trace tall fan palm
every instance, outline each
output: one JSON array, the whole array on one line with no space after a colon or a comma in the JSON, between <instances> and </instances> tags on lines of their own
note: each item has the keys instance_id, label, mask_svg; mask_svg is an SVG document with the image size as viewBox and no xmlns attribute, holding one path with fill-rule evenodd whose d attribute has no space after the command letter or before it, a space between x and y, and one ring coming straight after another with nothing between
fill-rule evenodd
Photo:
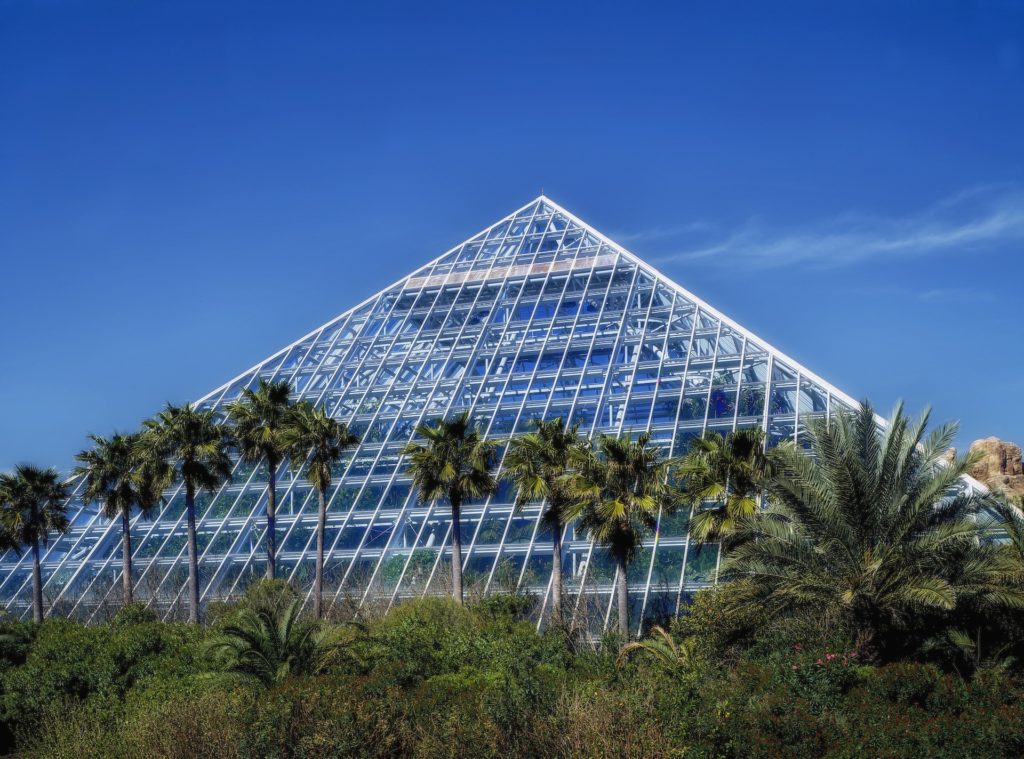
<instances>
[{"instance_id":1,"label":"tall fan palm","mask_svg":"<svg viewBox=\"0 0 1024 759\"><path fill-rule=\"evenodd\" d=\"M765 452L763 431L755 428L732 431L725 435L715 432L691 440L688 450L680 462L678 473L684 484L683 495L696 512L690 523L690 532L693 538L701 542L716 540L733 529L741 519L750 517L758 508L759 497L764 487L769 471L769 459Z\"/></svg>"},{"instance_id":2,"label":"tall fan palm","mask_svg":"<svg viewBox=\"0 0 1024 759\"><path fill-rule=\"evenodd\" d=\"M985 541L991 520L983 513L988 499L963 487L960 479L972 464L969 456L942 461L957 429L949 423L926 435L928 412L911 422L897 406L885 431L878 430L873 409L866 402L856 414L838 414L831 421L812 419L806 426L811 455L789 442L777 448L767 507L740 521L730 540L737 542L722 568L728 575L747 578L753 590L748 601L778 614L799 613L830 614L846 623L861 644L883 658L897 644L912 621L921 615L948 612L966 602L1015 607L1024 606L1024 594L1004 569L1001 553Z\"/></svg>"},{"instance_id":3,"label":"tall fan palm","mask_svg":"<svg viewBox=\"0 0 1024 759\"><path fill-rule=\"evenodd\" d=\"M575 471L567 478L567 488L582 509L581 528L598 543L606 547L617 564L618 633L625 640L629 635L627 570L646 533L656 529L659 510L670 511L675 507L675 490L667 481L673 461L662 458L660 450L650 444L651 435L647 431L633 440L628 436L616 437L604 435L599 438L597 454L589 448L574 456Z\"/></svg>"},{"instance_id":4,"label":"tall fan palm","mask_svg":"<svg viewBox=\"0 0 1024 759\"><path fill-rule=\"evenodd\" d=\"M198 624L200 620L199 574L196 532L195 498L198 491L213 492L231 477L230 438L226 429L217 422L212 411L201 411L187 403L180 406L170 404L153 419L145 421L142 447L158 474L161 488L178 481L184 484L188 537L189 575L189 621Z\"/></svg>"},{"instance_id":5,"label":"tall fan palm","mask_svg":"<svg viewBox=\"0 0 1024 759\"><path fill-rule=\"evenodd\" d=\"M589 447L589 442L578 434L578 424L566 430L561 417L550 420L535 419L531 421L535 430L512 439L503 466L503 476L511 481L517 489L516 507L520 508L529 502L542 501L546 504L541 517L551 532L553 545L552 582L552 619L557 623L561 623L563 578L562 573L562 534L566 523L577 515L576 504L566 486L566 476L570 470L572 460Z\"/></svg>"},{"instance_id":6,"label":"tall fan palm","mask_svg":"<svg viewBox=\"0 0 1024 759\"><path fill-rule=\"evenodd\" d=\"M84 478L83 501L101 503L102 514L109 519L120 518L122 535L123 589L123 603L128 606L133 600L132 553L130 522L133 510L137 508L146 516L160 500L161 490L156 468L146 458L140 444L141 434L115 434L109 438L93 435L89 436L94 448L81 451L75 457L80 463L74 470L73 475Z\"/></svg>"},{"instance_id":7,"label":"tall fan palm","mask_svg":"<svg viewBox=\"0 0 1024 759\"><path fill-rule=\"evenodd\" d=\"M332 470L347 449L359 443L359 438L350 432L347 426L332 417L321 408L314 407L310 402L299 402L293 409L284 428L283 440L291 458L293 470L298 471L306 464L306 478L317 491L319 501L317 531L316 565L314 587L315 614L318 619L322 617L324 552L327 493L332 481Z\"/></svg>"},{"instance_id":8,"label":"tall fan palm","mask_svg":"<svg viewBox=\"0 0 1024 759\"><path fill-rule=\"evenodd\" d=\"M234 426L233 434L242 459L256 466L263 460L267 463L268 483L266 517L267 521L266 548L267 558L266 577L273 580L276 575L276 487L277 471L286 453L283 435L291 405L289 398L292 387L287 381L271 383L260 377L257 389L244 388L239 399L228 405L228 415Z\"/></svg>"},{"instance_id":9,"label":"tall fan palm","mask_svg":"<svg viewBox=\"0 0 1024 759\"><path fill-rule=\"evenodd\" d=\"M35 622L42 623L44 615L40 558L40 545L47 546L50 532L65 533L70 525L66 515L66 502L69 496L68 488L54 468L43 469L29 465L18 465L13 473L0 473L0 518L3 524L2 547L20 550L24 546L31 548L33 563L32 577L33 587L33 617Z\"/></svg>"},{"instance_id":10,"label":"tall fan palm","mask_svg":"<svg viewBox=\"0 0 1024 759\"><path fill-rule=\"evenodd\" d=\"M448 499L452 513L452 566L453 596L461 604L463 600L463 582L461 540L461 507L466 500L484 497L495 492L498 484L494 474L496 459L495 443L483 439L478 429L471 424L468 412L464 412L449 420L438 419L431 423L418 425L415 433L426 440L426 445L411 441L402 453L409 458L409 472L423 502Z\"/></svg>"},{"instance_id":11,"label":"tall fan palm","mask_svg":"<svg viewBox=\"0 0 1024 759\"><path fill-rule=\"evenodd\" d=\"M701 544L720 540L735 528L739 520L751 516L758 507L770 469L770 457L766 454L764 432L758 428L730 431L726 436L716 432L692 439L678 469L678 474L684 485L683 494L690 507L689 535L699 544L697 550L701 551ZM722 557L722 543L718 542L715 575L717 581Z\"/></svg>"}]
</instances>

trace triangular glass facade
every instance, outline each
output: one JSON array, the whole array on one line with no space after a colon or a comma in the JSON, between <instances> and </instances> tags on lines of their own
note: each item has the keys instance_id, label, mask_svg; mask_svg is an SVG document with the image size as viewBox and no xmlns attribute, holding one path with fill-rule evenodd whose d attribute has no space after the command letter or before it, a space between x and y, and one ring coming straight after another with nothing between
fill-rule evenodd
<instances>
[{"instance_id":1,"label":"triangular glass facade","mask_svg":"<svg viewBox=\"0 0 1024 759\"><path fill-rule=\"evenodd\" d=\"M326 586L336 605L386 607L407 598L449 590L448 507L419 504L411 490L400 453L418 422L468 409L490 437L504 439L527 428L532 417L578 420L587 433L651 430L669 455L680 455L691 436L760 424L773 442L797 436L803 419L855 403L543 196L264 361L199 401L203 408L221 409L260 378L291 381L299 396L325 406L362 436L362 443L337 470L328 511ZM538 622L548 611L552 551L535 506L515 513L507 485L493 498L463 506L463 545L468 596L517 589L536 595ZM202 600L227 597L264 574L265 468L237 464L231 483L198 503ZM73 498L71 532L52 541L44 557L45 594L51 613L98 619L119 602L121 562L118 526L97 515L96 507ZM628 579L635 622L675 611L682 596L714 581L717 552L689 545L686 512L663 518L635 561ZM136 595L168 618L184 613L187 572L183 493L174 490L155 519L133 521ZM312 585L316 498L302 475L283 467L278 484L278 573L306 590ZM578 622L598 632L611 622L614 566L606 554L570 531L564 543L565 592ZM0 559L0 602L25 615L30 603L30 562L9 552Z\"/></svg>"}]
</instances>

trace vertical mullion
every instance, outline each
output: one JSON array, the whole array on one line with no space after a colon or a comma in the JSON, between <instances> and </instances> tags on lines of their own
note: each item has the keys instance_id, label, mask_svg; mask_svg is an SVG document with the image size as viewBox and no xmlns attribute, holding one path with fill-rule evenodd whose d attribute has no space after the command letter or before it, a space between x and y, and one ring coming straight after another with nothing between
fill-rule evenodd
<instances>
[{"instance_id":1,"label":"vertical mullion","mask_svg":"<svg viewBox=\"0 0 1024 759\"><path fill-rule=\"evenodd\" d=\"M555 383L564 371L566 358L572 346L572 335L578 323L582 308L583 298L587 293L594 274L601 256L595 255L587 273L584 287L581 298L581 306L572 320L572 325L568 330L565 346L558 366L555 371ZM515 509L513 505L505 525L486 584L484 592L487 593L500 560L504 552L508 532L515 517ZM536 535L544 505L543 501L539 506L531 538L524 556L524 569L531 556ZM551 405L551 398L556 384L552 384L552 392L548 395L541 418L546 418L547 412ZM559 301L559 307L563 303L571 276L568 280ZM564 421L564 425L567 429L572 423L571 414ZM586 372L586 367L582 367L581 372L581 384ZM582 245L576 252L574 262L578 260L580 250L582 250ZM522 568L517 585L521 582L523 574ZM595 322L595 336L599 324ZM550 329L554 328L554 320ZM542 607L540 615L544 613ZM550 330L547 337L550 339ZM611 281L609 278L609 287Z\"/></svg>"},{"instance_id":2,"label":"vertical mullion","mask_svg":"<svg viewBox=\"0 0 1024 759\"><path fill-rule=\"evenodd\" d=\"M513 435L518 426L529 401L530 391L539 372L541 357L545 354L558 317L558 312L561 307L572 279L573 265L566 272L566 280L556 301L554 310L543 339L537 349L537 361L530 375L522 400L516 412L512 430ZM541 305L545 289L553 274L553 266L549 270L540 289L537 302L525 329L524 339L517 352L513 367L524 349L526 342L526 338L535 322L537 311ZM493 496L487 496L484 504L466 556L466 562L471 555L489 507L493 500ZM495 558L484 586L484 593L487 593L503 547L506 529L496 549ZM501 407L500 399L488 427L489 432ZM510 446L506 446L498 465L498 472L502 467ZM510 371L502 395L512 381L513 372ZM578 258L582 246L578 246L572 260L574 265ZM514 505L510 512L509 524L515 512ZM562 235L563 240L569 228L567 226ZM567 347L571 339L571 333L566 341ZM545 406L551 401L549 393ZM564 360L565 350L561 358Z\"/></svg>"},{"instance_id":3,"label":"vertical mullion","mask_svg":"<svg viewBox=\"0 0 1024 759\"><path fill-rule=\"evenodd\" d=\"M85 538L93 528L103 521L108 523L102 527L102 531L93 546L90 548L87 556L67 581L52 603L59 601L67 590L72 587L78 576L91 559L92 555L107 541L115 530L117 520L107 520L101 516L97 509L97 513L83 530L82 534L78 538L79 541ZM75 603L71 611L72 615L85 598L92 585L101 577L103 573L111 563L116 552L115 546L103 562L100 568L86 587L82 592L80 597ZM140 540L137 545L141 545L152 533L163 514L170 505L170 499L167 504L156 519L152 520L151 526L141 542ZM71 554L70 550L67 555L50 574L48 580L44 583L44 587L56 576L62 566L67 562ZM56 547L59 540L53 543L47 553L44 557L44 561ZM152 562L148 562L139 578L140 581L152 564ZM108 589L100 603L107 597L116 584L114 581ZM171 501L181 490L181 484L174 489ZM316 337L311 342L306 354L316 345ZM259 373L259 366L250 373L253 378ZM225 394L233 383L229 383L224 389ZM136 525L140 518L140 515L136 515L135 519ZM326 324L317 334L321 334L326 327ZM173 527L169 534L173 534ZM90 618L95 615L95 609L93 613ZM77 545L77 541L72 545ZM135 552L133 549L133 556Z\"/></svg>"},{"instance_id":4,"label":"vertical mullion","mask_svg":"<svg viewBox=\"0 0 1024 759\"><path fill-rule=\"evenodd\" d=\"M507 376L495 404L495 417L501 408L501 402L511 380L514 372L515 363L521 354L526 343L529 330L529 325L532 321L543 290L542 286L538 294L538 300L531 315L531 319L527 321L522 341L515 347ZM494 354L494 360L497 360L500 351L505 337L508 333L514 315L520 304L531 274L527 273L524 277L523 286L517 294L513 305L510 310L510 318L506 321L496 344ZM447 547L447 542L451 534L450 526L442 542L430 574L424 587L423 596L427 594L432 583L438 567ZM480 398L487 383L485 378L474 398L471 408L476 408ZM534 265L540 252L539 245L532 258L530 266ZM507 276L502 288L506 287L511 276ZM493 426L494 415L492 416L487 431ZM529 223L523 237L529 234ZM536 217L536 212L531 219L530 224ZM470 551L467 551L466 556L470 556ZM546 275L551 275L549 270ZM542 204L537 208L543 208Z\"/></svg>"},{"instance_id":5,"label":"vertical mullion","mask_svg":"<svg viewBox=\"0 0 1024 759\"><path fill-rule=\"evenodd\" d=\"M636 369L642 349L644 338L653 304L657 286L657 278L652 278L650 298L644 320L644 325L640 333L640 340L632 362L632 371L629 377L629 384L624 397L619 425L619 434L622 434L630 401L632 397L636 374ZM609 604L605 622L606 629L615 595L614 582L613 579L612 591L609 597ZM634 295L639 274L634 280L630 295ZM628 318L624 312L622 331L624 331ZM627 590L627 603L629 595L628 573L625 579ZM626 303L628 313L631 297ZM652 410L654 400L652 396ZM617 578L618 568L615 573Z\"/></svg>"},{"instance_id":6,"label":"vertical mullion","mask_svg":"<svg viewBox=\"0 0 1024 759\"><path fill-rule=\"evenodd\" d=\"M139 578L140 582L152 568L159 566L162 553L168 542L180 529L186 515L184 510L168 531L160 546L151 558ZM303 368L304 362L317 346L329 325L325 325L310 341L308 348L297 362L288 382L293 382ZM168 570L157 584L153 597L147 601L147 607L151 606L158 596L161 589L188 548L186 543L179 551L177 555L168 566ZM164 515L171 506L174 499L183 492L183 484L179 484L157 518L153 523L145 538L138 544L140 549L145 540L151 536L157 524L161 522ZM233 517L231 513L250 487L258 470L257 464L246 479L245 485L241 488L224 519L225 522ZM336 343L343 330L351 321L357 310L353 309L330 341L331 348ZM186 585L183 583L168 606L163 618L167 619L180 597ZM215 503L217 498L228 491L230 483L225 481L210 501L210 508ZM249 524L240 527L240 534L252 528L253 511L245 518ZM238 470L242 463L240 458L233 463L233 472ZM217 408L224 400L226 390L219 400ZM197 532L202 522L201 518L197 523ZM259 373L258 368L253 374L254 379Z\"/></svg>"},{"instance_id":7,"label":"vertical mullion","mask_svg":"<svg viewBox=\"0 0 1024 759\"><path fill-rule=\"evenodd\" d=\"M643 620L649 596L651 580L660 542L661 532L661 523L663 515L663 506L659 505L651 556L645 580L641 608L637 625L637 632L638 636L642 634ZM659 362L654 392L652 398L652 406L648 416L647 429L651 429L653 422L654 407L659 395L658 391L662 377L672 316L674 312L676 299L681 297L673 290L673 300L670 306L665 335L662 346L662 352ZM668 458L671 459L674 451L675 435L674 428L668 449Z\"/></svg>"},{"instance_id":8,"label":"vertical mullion","mask_svg":"<svg viewBox=\"0 0 1024 759\"><path fill-rule=\"evenodd\" d=\"M362 538L359 545L356 549L348 568L345 573L332 601L332 605L336 600L347 578L349 573L357 560L361 549L365 542L366 536L369 532L369 529L372 524L372 520L376 518L376 510L373 516L367 526L367 529ZM436 390L436 385L428 395L427 399L424 402L423 408L419 414L418 419L422 422L427 413L430 399ZM510 259L510 265L507 269L502 287L503 288L506 286L513 273L513 267L511 264L515 259L514 254ZM420 375L418 375L416 381L410 386L410 392L403 403L403 410L408 400L415 388L419 380ZM538 204L531 215L526 228L529 229L529 226L536 217L537 215L537 211L543 204ZM509 229L505 231L501 241L506 242L510 239L508 232L512 229L512 224L510 224ZM433 345L436 346L437 342L442 334L444 321L442 323L442 329L439 329L437 337L435 337ZM494 265L497 260L497 253L494 259L488 268L489 271L493 269ZM444 545L443 543L438 552L438 558L444 554ZM433 576L433 570L430 577L425 587L429 588L430 580ZM401 460L396 467L395 476L397 476L398 469L401 465ZM507 330L508 325L512 322L510 319L506 324L503 333ZM453 310L458 297L453 300L452 309ZM497 296L497 298L501 298L501 290L499 289ZM487 327L485 326L482 330L482 334L487 332ZM412 491L410 493L407 497L407 500L413 496ZM532 261L535 261L537 255L535 251ZM463 289L465 286L465 280L462 284ZM338 539L341 535L341 531L339 530ZM483 283L481 283L481 293L482 293ZM467 370L470 369L468 362L467 364ZM399 419L401 416L401 410L398 415ZM498 301L496 298L495 305L497 306ZM522 244L520 240L519 244L520 248ZM445 321L447 321L448 316L446 316ZM411 549L415 551L415 546ZM479 298L479 292L476 298ZM455 394L453 390L453 399ZM522 292L520 290L520 298ZM449 314L450 316L451 311L450 309ZM435 570L436 568L436 561L435 563ZM519 299L517 298L517 304ZM412 554L410 553L410 559ZM353 507L355 504L354 500Z\"/></svg>"},{"instance_id":9,"label":"vertical mullion","mask_svg":"<svg viewBox=\"0 0 1024 759\"><path fill-rule=\"evenodd\" d=\"M367 600L378 572L398 531L399 524L405 519L409 504L415 502L415 495L411 487L395 520L392 530L383 548L359 603L360 609ZM483 324L480 335L468 355L464 374L453 386L451 395L446 404L442 418L446 417L459 396L460 389L464 387L472 387L472 367L478 357L477 352L479 344L487 330L487 326ZM487 273L481 281L479 290L468 310L470 315L476 309L489 277L497 260L496 255L487 268ZM461 326L453 344L453 352L457 350L458 342L466 332L469 322L469 316ZM416 548L415 543L410 551L396 585L396 590L400 585L411 557ZM388 488L397 479L402 464L399 460L388 484ZM432 397L436 389L436 385L418 418L422 421L426 414ZM417 535L417 543L427 522L426 518ZM431 505L427 513L433 513ZM508 241L507 233L503 240ZM496 297L495 306L499 303ZM536 218L536 212L531 219ZM500 296L500 288L497 295Z\"/></svg>"},{"instance_id":10,"label":"vertical mullion","mask_svg":"<svg viewBox=\"0 0 1024 759\"><path fill-rule=\"evenodd\" d=\"M289 384L303 367L303 361L320 345L323 334L333 326L337 326L333 335L328 342L326 356L336 344L345 327L351 319L353 313L348 313L321 328L310 340L308 347L297 361L295 367L288 379ZM258 464L250 474L234 499L226 514L219 520L219 524L214 524L214 531L209 544L200 557L200 564L205 560L210 547L233 517L232 513L240 500L246 493L258 470ZM272 370L271 382L281 376L282 367L292 351L298 351L301 347L301 341L291 347L282 359L279 365ZM220 488L211 501L206 513L221 496L227 498L230 491L231 482L227 482ZM222 562L214 571L213 575L208 582L207 588L221 571L224 564L231 555L231 547L229 547ZM117 583L110 586L98 604L96 609L90 617L90 621L94 617L102 603L107 599ZM230 383L212 405L211 410L218 409L222 403L227 392L230 387ZM133 561L138 550L144 542L152 534L152 527L141 540L134 544L133 552ZM153 562L147 562L147 564L139 578L140 581L149 570ZM253 378L259 376L260 371L258 367L253 374ZM133 519L136 523L142 518L138 513ZM205 521L209 523L204 514L199 524ZM89 588L101 574L99 572L91 583ZM240 527L240 534L244 531L248 527ZM233 468L237 468L240 462L236 461ZM207 595L205 589L201 598ZM159 555L159 551L153 558L154 560ZM181 589L176 596L180 597ZM153 526L158 522L154 519ZM157 586L163 585L162 580ZM172 531L168 536L173 535Z\"/></svg>"},{"instance_id":11,"label":"vertical mullion","mask_svg":"<svg viewBox=\"0 0 1024 759\"><path fill-rule=\"evenodd\" d=\"M338 534L326 555L331 555L353 515L360 498L370 484L374 469L387 449L390 442L390 433L394 428L393 426L386 438L380 442L380 446L367 473L365 480L358 490L338 530ZM367 523L359 544L354 553L344 574L337 591L331 602L332 607L344 584L349 573L357 560L361 549L364 544L379 511L383 498L387 493L386 489L382 494L382 499L377 504ZM432 347L436 345L442 334L444 326L457 306L459 297L466 287L466 277L458 285L458 289L452 297L452 303L438 327L437 334L433 340ZM425 360L420 366L415 378L411 382L402 407L396 416L395 425L397 425L408 399L416 389L417 384L422 376L424 368L428 365ZM455 262L451 262L451 268L443 275L444 279L433 302L435 304L440 299L451 282L452 275L455 271ZM379 374L386 361L386 356L367 383L367 387L359 397L359 402L365 399L373 387L373 381ZM338 479L338 484L331 501L343 485L345 478L358 458L358 449L353 455L344 473ZM382 406L374 410L367 428L370 429L375 421L380 418L380 412ZM409 366L412 347L410 347L410 352L402 359L401 367ZM395 345L402 333L402 329L400 327L390 345ZM357 404L349 418L352 422L360 411ZM347 391L339 394L335 410L339 407ZM312 533L303 552L308 552L310 543L316 535ZM403 326L407 323L414 309L412 307L403 321ZM395 478L393 473L386 487L390 487ZM308 603L312 590L306 593L305 603ZM419 298L412 305L416 306ZM292 525L298 524L297 519ZM424 285L425 290L430 285ZM353 375L354 382L357 375ZM412 339L415 346L415 338Z\"/></svg>"},{"instance_id":12,"label":"vertical mullion","mask_svg":"<svg viewBox=\"0 0 1024 759\"><path fill-rule=\"evenodd\" d=\"M684 363L684 370L680 398L680 402L675 425L674 438L678 433L680 419L686 394L686 385L695 342L695 335L698 322L701 312L698 306L694 305L693 318L686 359ZM676 614L678 614L681 596L683 590L690 543L690 524L695 508L691 505L686 527L686 535L684 539L684 549L680 575L679 589L677 593ZM673 439L673 451L675 443Z\"/></svg>"},{"instance_id":13,"label":"vertical mullion","mask_svg":"<svg viewBox=\"0 0 1024 759\"><path fill-rule=\"evenodd\" d=\"M632 277L629 285L626 289L628 294L619 327L613 340L609 357L609 368L596 401L594 418L588 438L592 439L599 426L601 409L613 373L612 368L616 352L622 340L626 322L625 314L629 304L629 297L633 292L639 279L641 268L616 251L615 263L612 270L601 309L595 324L595 330L589 347L580 382L577 388L569 413L570 420L578 402L583 386L583 381L586 377L589 363L596 343L609 298L611 297L616 274L621 268L628 270L632 266ZM585 594L586 582L595 541L591 538L589 542L587 563L580 581L580 587L573 613L572 620L574 622L581 601ZM623 414L617 433L620 434L625 415ZM652 276L652 289L654 284Z\"/></svg>"},{"instance_id":14,"label":"vertical mullion","mask_svg":"<svg viewBox=\"0 0 1024 759\"><path fill-rule=\"evenodd\" d=\"M263 489L256 485L257 497L248 515L244 515L245 522L240 528L221 561L201 590L200 597L201 601L207 597L215 583L219 584L221 572L229 563L233 563L242 552L237 549L246 537L250 537L255 533L257 538L251 541L252 547L244 559L242 569L228 593L237 587L238 581L260 551L262 541L265 537L265 530L258 525L259 511L262 505L265 510L263 502L269 491L269 478L266 485ZM215 527L214 534L199 557L199 563L201 567L213 543L227 519L231 518L231 512L245 494L250 491L252 479L262 462L257 462L245 486L239 493L219 528ZM391 290L385 290L366 303L368 310L361 326L367 324L373 319L376 309L384 298L391 294ZM330 373L325 389L344 363L345 358L353 352L359 343L359 336L357 332L352 339L352 345ZM208 513L219 496L229 484L225 483L211 501L206 510L197 520L197 532L203 527ZM356 315L357 307L351 314L342 328L337 331L329 343L325 357L336 344L343 330ZM165 620L188 587L184 582L179 588L165 615ZM360 367L370 354L380 335L380 330L372 338L366 352L360 361ZM310 373L310 384L320 371L323 359L312 367ZM292 383L303 367L301 360L288 381ZM171 574L174 568L173 563L158 586L158 590ZM177 559L179 563L188 545L179 550ZM289 492L294 483L294 477L286 489L285 495ZM397 295L389 310L389 315L398 301ZM317 341L314 341L307 355L316 347ZM303 389L298 395L299 399L305 394ZM184 518L184 513L177 522ZM236 467L242 462L238 461Z\"/></svg>"}]
</instances>

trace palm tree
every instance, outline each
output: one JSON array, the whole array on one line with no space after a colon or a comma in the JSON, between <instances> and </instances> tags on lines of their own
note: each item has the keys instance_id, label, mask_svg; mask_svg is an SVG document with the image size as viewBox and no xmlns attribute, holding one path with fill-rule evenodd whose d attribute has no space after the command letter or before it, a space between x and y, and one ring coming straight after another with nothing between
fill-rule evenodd
<instances>
[{"instance_id":1,"label":"palm tree","mask_svg":"<svg viewBox=\"0 0 1024 759\"><path fill-rule=\"evenodd\" d=\"M198 555L196 533L195 497L199 490L213 492L231 476L230 439L227 430L217 422L212 411L201 411L188 403L180 406L170 404L153 419L146 421L141 446L158 475L161 489L179 481L184 485L188 536L189 574L189 621L198 624L200 620Z\"/></svg>"},{"instance_id":2,"label":"palm tree","mask_svg":"<svg viewBox=\"0 0 1024 759\"><path fill-rule=\"evenodd\" d=\"M431 423L418 425L415 433L426 440L426 445L410 441L402 453L409 458L409 472L423 502L447 498L452 512L452 566L453 596L459 603L463 604L463 588L460 515L462 505L466 500L488 496L497 490L497 482L494 473L496 455L494 443L483 439L478 429L471 424L468 412L463 412L450 420L438 419Z\"/></svg>"},{"instance_id":3,"label":"palm tree","mask_svg":"<svg viewBox=\"0 0 1024 759\"><path fill-rule=\"evenodd\" d=\"M243 388L240 398L229 404L227 408L229 417L234 426L233 433L235 442L244 461L256 465L265 459L268 473L268 489L266 514L267 522L266 546L267 556L266 577L273 580L276 575L276 485L277 471L286 452L282 436L291 406L289 399L292 388L287 381L271 383L261 377L257 389Z\"/></svg>"},{"instance_id":4,"label":"palm tree","mask_svg":"<svg viewBox=\"0 0 1024 759\"><path fill-rule=\"evenodd\" d=\"M518 436L511 441L503 466L503 477L510 479L517 489L516 507L520 508L528 502L541 500L546 504L541 517L551 532L553 544L552 585L552 619L557 624L561 623L563 577L562 572L562 536L565 524L576 516L575 503L566 487L566 478L573 456L589 446L589 442L578 434L578 424L566 430L561 417L551 420L533 419L532 424L535 431Z\"/></svg>"},{"instance_id":5,"label":"palm tree","mask_svg":"<svg viewBox=\"0 0 1024 759\"><path fill-rule=\"evenodd\" d=\"M93 435L88 436L94 445L92 449L83 450L75 457L79 462L72 475L84 478L83 501L101 503L102 515L109 519L121 518L123 573L123 603L128 606L133 600L132 557L130 522L133 509L137 508L146 516L161 499L160 484L153 467L145 460L140 443L141 434L114 434L109 438Z\"/></svg>"},{"instance_id":6,"label":"palm tree","mask_svg":"<svg viewBox=\"0 0 1024 759\"><path fill-rule=\"evenodd\" d=\"M13 473L0 473L0 516L4 529L2 537L3 547L18 550L25 545L31 548L33 563L32 577L33 583L33 617L35 622L41 623L44 616L40 559L40 545L47 546L50 532L65 533L70 525L66 515L66 502L69 496L67 485L61 481L58 472L52 468L44 469L28 465L18 465Z\"/></svg>"},{"instance_id":7,"label":"palm tree","mask_svg":"<svg viewBox=\"0 0 1024 759\"><path fill-rule=\"evenodd\" d=\"M760 500L770 468L770 459L765 450L764 432L758 428L747 428L728 432L725 436L718 432L709 433L702 437L692 439L678 469L678 474L683 483L683 496L691 508L690 536L700 544L717 541L732 531L740 520L751 516L759 507ZM722 557L722 546L719 542L716 564L716 578Z\"/></svg>"},{"instance_id":8,"label":"palm tree","mask_svg":"<svg viewBox=\"0 0 1024 759\"><path fill-rule=\"evenodd\" d=\"M314 590L316 619L322 618L322 610L325 526L327 506L327 493L332 481L332 470L347 449L359 443L359 438L350 432L346 425L308 402L301 402L295 405L284 428L283 441L291 457L293 470L298 471L306 464L306 478L317 491L319 500L317 531L317 545Z\"/></svg>"},{"instance_id":9,"label":"palm tree","mask_svg":"<svg viewBox=\"0 0 1024 759\"><path fill-rule=\"evenodd\" d=\"M1002 493L990 491L986 500L986 515L978 519L979 524L994 539L970 548L973 565L981 553L984 557L983 565L988 576L981 574L975 587L960 597L954 614L948 614L933 625L937 629L943 622L948 626L923 644L923 648L959 657L971 668L1004 668L1019 660L1023 649L1013 633L1019 624L1019 615L1007 613L1003 595L1007 586L1024 587L1024 513Z\"/></svg>"},{"instance_id":10,"label":"palm tree","mask_svg":"<svg viewBox=\"0 0 1024 759\"><path fill-rule=\"evenodd\" d=\"M675 506L675 491L667 480L673 462L662 458L658 447L650 445L651 434L646 431L634 440L628 435L618 437L603 435L599 438L597 453L588 448L574 455L575 471L567 479L567 488L582 511L581 528L597 542L607 548L617 565L618 633L624 640L629 638L627 569L647 532L656 529L659 511L672 511Z\"/></svg>"},{"instance_id":11,"label":"palm tree","mask_svg":"<svg viewBox=\"0 0 1024 759\"><path fill-rule=\"evenodd\" d=\"M767 506L739 522L730 539L736 542L722 568L727 575L747 578L753 591L748 601L776 614L828 615L843 622L863 648L883 658L894 650L915 619L961 609L965 603L1017 608L1024 606L1024 593L1012 572L1006 572L1005 555L988 542L992 521L986 517L987 497L966 488L960 480L972 464L970 457L942 460L956 432L956 425L947 424L926 435L928 412L911 422L898 405L884 431L879 431L873 409L865 402L859 412L809 420L806 433L812 455L790 442L780 445L773 456L776 470L769 483Z\"/></svg>"},{"instance_id":12,"label":"palm tree","mask_svg":"<svg viewBox=\"0 0 1024 759\"><path fill-rule=\"evenodd\" d=\"M339 660L354 637L342 626L324 626L320 621L304 622L300 619L302 599L296 599L277 614L270 608L242 609L223 629L222 633L211 639L206 645L207 652L222 669L253 678L266 686L280 683L292 676L321 674Z\"/></svg>"}]
</instances>

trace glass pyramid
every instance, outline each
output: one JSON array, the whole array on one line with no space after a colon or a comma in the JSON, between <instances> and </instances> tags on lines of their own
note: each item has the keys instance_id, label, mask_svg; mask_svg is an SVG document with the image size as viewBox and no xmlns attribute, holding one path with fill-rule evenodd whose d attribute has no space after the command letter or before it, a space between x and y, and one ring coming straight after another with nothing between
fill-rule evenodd
<instances>
[{"instance_id":1,"label":"glass pyramid","mask_svg":"<svg viewBox=\"0 0 1024 759\"><path fill-rule=\"evenodd\" d=\"M382 609L407 598L450 590L448 508L418 503L399 455L418 422L468 409L487 435L501 440L527 429L533 417L573 419L589 434L650 430L669 455L680 455L690 439L707 431L761 425L772 443L798 436L802 420L856 403L548 199L542 196L300 339L198 401L201 407L220 410L259 378L290 381L299 397L324 405L363 438L338 469L329 502L325 588L336 607ZM463 506L463 540L467 597L517 589L534 595L538 625L549 611L551 549L536 506L515 513L507 484L492 498ZM266 469L237 463L231 483L198 501L202 600L206 602L230 596L264 573ZM118 526L98 515L95 505L71 499L72 530L51 541L42 566L49 613L99 619L112 612L119 602L121 565ZM630 569L631 617L636 623L674 613L685 595L714 582L717 552L689 544L686 512L662 518ZM183 493L175 490L154 519L133 521L136 595L168 618L184 615L187 572ZM283 467L278 479L278 573L304 589L312 589L316 498L302 474ZM566 596L577 622L597 633L611 622L614 566L604 552L569 529L564 545ZM29 614L30 560L10 552L0 557L0 599L13 613Z\"/></svg>"}]
</instances>

